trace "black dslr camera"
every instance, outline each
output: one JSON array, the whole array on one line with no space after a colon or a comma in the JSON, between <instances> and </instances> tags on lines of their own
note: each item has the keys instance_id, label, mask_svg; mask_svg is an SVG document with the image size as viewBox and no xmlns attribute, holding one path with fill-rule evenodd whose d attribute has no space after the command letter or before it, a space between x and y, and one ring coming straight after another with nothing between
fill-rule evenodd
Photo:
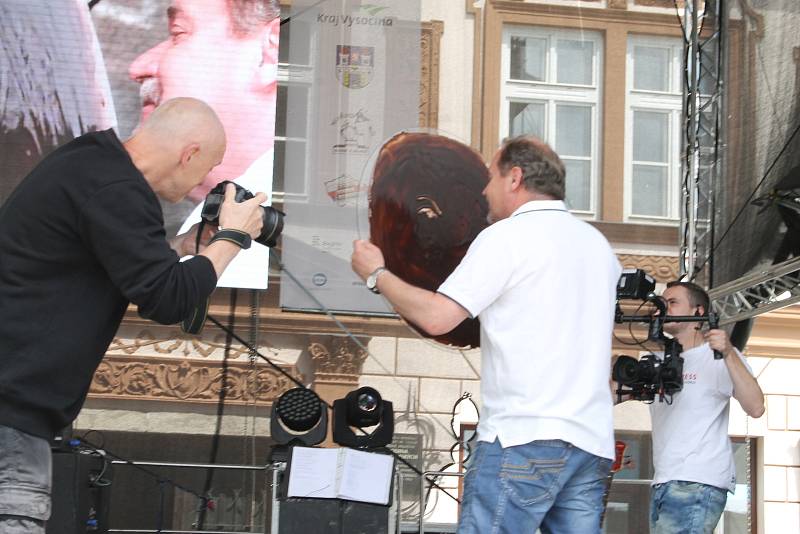
<instances>
[{"instance_id":1,"label":"black dslr camera","mask_svg":"<svg viewBox=\"0 0 800 534\"><path fill-rule=\"evenodd\" d=\"M673 394L681 391L683 384L683 359L680 355L683 349L677 341L664 335L663 330L667 310L666 303L653 292L655 285L654 279L641 270L625 269L622 274L617 289L617 298L615 322L620 323L643 322L648 323L648 340L660 342L665 346L662 358L652 353L643 356L639 359L624 355L618 357L612 371L612 378L619 384L616 393L620 402L623 395L629 394L633 400L652 402L658 394L660 402L666 399L670 402ZM624 316L618 302L623 299L633 299L651 303L657 308L658 314L643 316ZM669 317L670 321L683 318ZM691 317L696 321L698 317Z\"/></svg>"},{"instance_id":2,"label":"black dslr camera","mask_svg":"<svg viewBox=\"0 0 800 534\"><path fill-rule=\"evenodd\" d=\"M223 181L213 188L206 197L201 213L202 220L207 223L218 226L221 207L225 197L225 188L230 182L236 187L235 200L238 203L254 198L252 193L236 183L229 181ZM262 220L263 224L261 234L254 240L257 242L268 247L274 247L282 231L284 213L270 206L262 206Z\"/></svg>"}]
</instances>

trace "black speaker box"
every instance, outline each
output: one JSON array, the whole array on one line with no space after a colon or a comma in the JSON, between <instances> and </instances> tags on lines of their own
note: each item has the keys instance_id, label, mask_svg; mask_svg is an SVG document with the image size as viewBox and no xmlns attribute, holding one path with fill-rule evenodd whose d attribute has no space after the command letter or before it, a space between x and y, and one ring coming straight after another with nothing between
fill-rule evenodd
<instances>
[{"instance_id":1,"label":"black speaker box","mask_svg":"<svg viewBox=\"0 0 800 534\"><path fill-rule=\"evenodd\" d=\"M53 450L53 461L52 510L51 517L46 526L46 534L71 534L106 533L108 528L108 506L110 494L110 474L108 469L104 470L104 459L94 455ZM102 479L97 479L102 473Z\"/></svg>"},{"instance_id":2,"label":"black speaker box","mask_svg":"<svg viewBox=\"0 0 800 534\"><path fill-rule=\"evenodd\" d=\"M279 515L279 534L292 534L296 533L311 534L388 534L389 528L389 506L335 499L290 498L280 502Z\"/></svg>"}]
</instances>

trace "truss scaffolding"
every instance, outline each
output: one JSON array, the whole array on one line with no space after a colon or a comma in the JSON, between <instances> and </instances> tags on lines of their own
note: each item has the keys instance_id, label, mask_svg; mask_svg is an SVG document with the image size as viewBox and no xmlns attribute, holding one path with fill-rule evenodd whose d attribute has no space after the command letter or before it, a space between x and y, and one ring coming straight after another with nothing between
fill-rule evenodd
<instances>
[{"instance_id":1,"label":"truss scaffolding","mask_svg":"<svg viewBox=\"0 0 800 534\"><path fill-rule=\"evenodd\" d=\"M685 3L683 21L686 40L686 63L684 115L686 129L685 133L684 176L682 191L682 205L680 257L681 274L701 285L708 287L713 309L720 315L720 324L729 324L800 302L800 257L770 266L717 287L713 283L714 247L714 189L723 173L724 128L720 128L724 118L724 81L728 7L726 0L692 0Z\"/></svg>"}]
</instances>

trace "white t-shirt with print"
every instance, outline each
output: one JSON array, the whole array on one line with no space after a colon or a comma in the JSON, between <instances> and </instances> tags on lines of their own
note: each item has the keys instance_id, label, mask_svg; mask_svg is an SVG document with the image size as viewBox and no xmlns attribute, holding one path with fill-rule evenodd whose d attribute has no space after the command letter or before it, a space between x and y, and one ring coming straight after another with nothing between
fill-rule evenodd
<instances>
[{"instance_id":1,"label":"white t-shirt with print","mask_svg":"<svg viewBox=\"0 0 800 534\"><path fill-rule=\"evenodd\" d=\"M459 265L438 291L456 301L481 322L481 378L482 412L478 430L478 440L491 442L497 437L503 447L525 444L535 440L560 439L597 456L613 459L613 408L609 385L611 346L616 287L621 271L619 263L606 239L592 226L570 214L562 201L532 201L523 205L508 218L497 222L480 233Z\"/></svg>"},{"instance_id":2,"label":"white t-shirt with print","mask_svg":"<svg viewBox=\"0 0 800 534\"><path fill-rule=\"evenodd\" d=\"M702 483L731 491L735 489L735 468L731 443L728 433L730 399L733 395L733 384L725 362L714 359L712 350L707 343L685 351L680 355L684 358L683 377L683 389L674 395L672 405L656 401L650 407L652 423L653 459L655 471L652 484L676 480ZM742 355L737 351L737 355L752 374L751 369Z\"/></svg>"}]
</instances>

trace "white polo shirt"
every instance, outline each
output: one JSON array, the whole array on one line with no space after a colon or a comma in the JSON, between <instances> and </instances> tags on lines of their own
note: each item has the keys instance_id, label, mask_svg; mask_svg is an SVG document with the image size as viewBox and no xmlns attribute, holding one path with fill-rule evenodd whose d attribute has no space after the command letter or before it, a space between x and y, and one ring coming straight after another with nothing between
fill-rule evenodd
<instances>
[{"instance_id":1,"label":"white polo shirt","mask_svg":"<svg viewBox=\"0 0 800 534\"><path fill-rule=\"evenodd\" d=\"M480 317L482 365L481 379L482 413L478 430L478 440L491 442L497 437L503 447L525 444L534 440L561 439L597 456L614 459L612 410L613 406L609 385L611 346L616 288L621 271L619 263L606 240L598 230L570 214L562 201L532 201L523 205L508 218L491 225L478 235L460 264L438 291L459 303L474 317Z\"/></svg>"}]
</instances>

